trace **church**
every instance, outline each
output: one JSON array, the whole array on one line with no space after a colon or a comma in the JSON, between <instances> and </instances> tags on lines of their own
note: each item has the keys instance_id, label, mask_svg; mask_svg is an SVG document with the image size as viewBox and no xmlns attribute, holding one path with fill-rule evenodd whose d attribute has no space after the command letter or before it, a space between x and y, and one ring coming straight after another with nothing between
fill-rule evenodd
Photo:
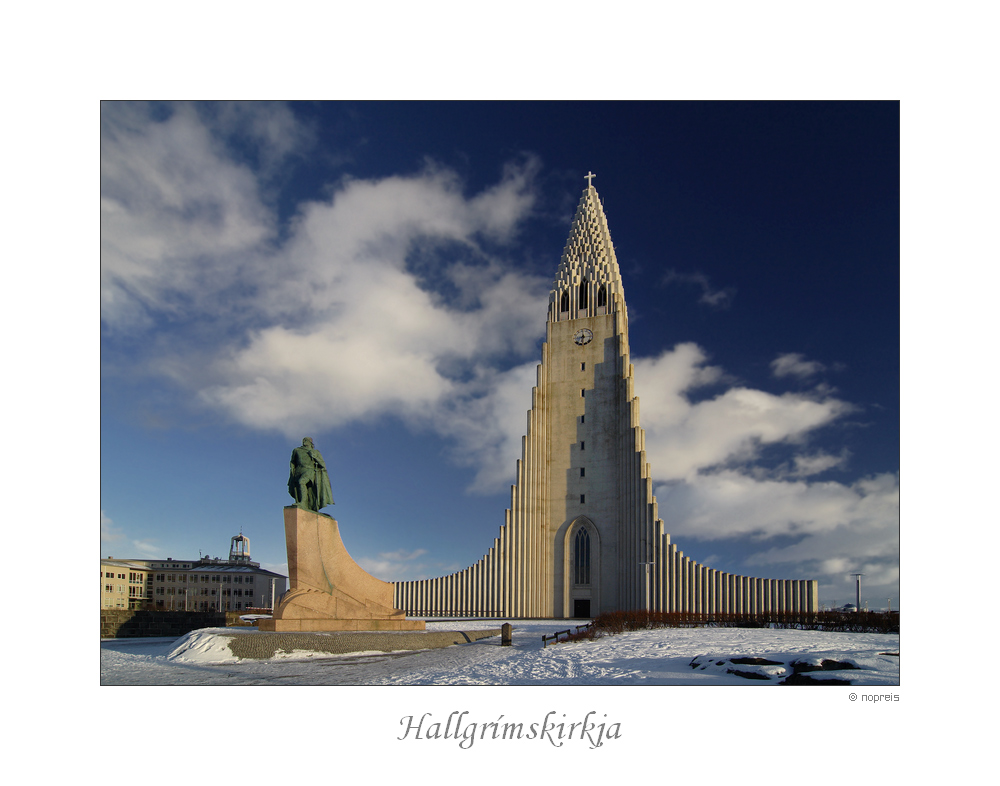
<instances>
[{"instance_id":1,"label":"church","mask_svg":"<svg viewBox=\"0 0 1000 786\"><path fill-rule=\"evenodd\" d=\"M474 616L516 618L586 618L610 611L639 609L710 614L759 614L818 610L818 584L816 580L766 579L728 574L693 561L674 545L657 510L630 360L627 310L620 272L603 208L589 173L549 297L546 333L510 503L503 525L486 554L472 566L443 577L393 583L394 606L413 616Z\"/></svg>"}]
</instances>

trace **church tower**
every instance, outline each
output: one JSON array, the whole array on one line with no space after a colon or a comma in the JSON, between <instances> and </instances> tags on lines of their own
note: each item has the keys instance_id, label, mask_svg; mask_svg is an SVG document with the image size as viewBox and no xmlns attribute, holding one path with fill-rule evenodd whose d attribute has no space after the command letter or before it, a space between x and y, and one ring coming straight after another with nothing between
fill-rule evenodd
<instances>
[{"instance_id":1,"label":"church tower","mask_svg":"<svg viewBox=\"0 0 1000 786\"><path fill-rule=\"evenodd\" d=\"M620 272L603 207L588 174L588 185L580 200L550 294L546 336L539 373L541 391L533 408L542 410L545 427L543 458L547 471L543 525L547 565L545 609L554 617L586 617L606 611L645 606L642 563L649 562L657 515L643 445L629 357L628 318Z\"/></svg>"},{"instance_id":2,"label":"church tower","mask_svg":"<svg viewBox=\"0 0 1000 786\"><path fill-rule=\"evenodd\" d=\"M701 613L754 613L817 609L816 582L758 579L726 574L691 561L672 544L657 511L629 357L628 318L620 272L603 207L588 173L588 185L581 196L549 297L546 334L511 498L503 526L490 551L474 565L447 577L395 583L395 606L412 615L466 615L508 617L589 617L616 610L641 609Z\"/></svg>"}]
</instances>

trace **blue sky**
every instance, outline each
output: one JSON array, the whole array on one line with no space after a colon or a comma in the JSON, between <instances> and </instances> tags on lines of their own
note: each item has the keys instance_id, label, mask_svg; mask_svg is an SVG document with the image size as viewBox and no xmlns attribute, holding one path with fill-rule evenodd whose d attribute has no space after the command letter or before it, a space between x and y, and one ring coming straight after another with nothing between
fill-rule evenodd
<instances>
[{"instance_id":1,"label":"blue sky","mask_svg":"<svg viewBox=\"0 0 1000 786\"><path fill-rule=\"evenodd\" d=\"M865 572L863 595L874 609L899 604L900 329L899 108L895 102L830 103L546 102L191 104L104 103L101 112L101 551L104 556L147 558L225 555L232 534L248 535L253 557L269 569L286 571L281 515L290 450L308 434L328 460L336 505L324 511L338 519L348 550L370 573L388 580L436 576L464 567L483 555L502 524L545 326L545 303L587 171L594 171L622 272L641 413L662 518L685 554L722 570L778 578L818 578L823 604L853 600L853 572Z\"/></svg>"}]
</instances>

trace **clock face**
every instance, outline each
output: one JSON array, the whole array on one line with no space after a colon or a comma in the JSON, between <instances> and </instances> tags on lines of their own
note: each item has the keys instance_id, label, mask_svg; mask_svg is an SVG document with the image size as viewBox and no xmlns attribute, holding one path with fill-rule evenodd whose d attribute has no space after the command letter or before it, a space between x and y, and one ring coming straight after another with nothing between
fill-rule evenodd
<instances>
[{"instance_id":1,"label":"clock face","mask_svg":"<svg viewBox=\"0 0 1000 786\"><path fill-rule=\"evenodd\" d=\"M591 330L585 328L575 332L574 339L575 343L582 346L590 342L593 338L593 334Z\"/></svg>"}]
</instances>

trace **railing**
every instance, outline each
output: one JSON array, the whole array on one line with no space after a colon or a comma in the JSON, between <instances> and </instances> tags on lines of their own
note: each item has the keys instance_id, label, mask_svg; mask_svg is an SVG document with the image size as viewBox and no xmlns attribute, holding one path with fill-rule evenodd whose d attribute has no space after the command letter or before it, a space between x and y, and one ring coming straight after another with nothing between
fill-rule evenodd
<instances>
[{"instance_id":1,"label":"railing","mask_svg":"<svg viewBox=\"0 0 1000 786\"><path fill-rule=\"evenodd\" d=\"M557 632L551 635L542 635L543 647L544 649L547 645L547 641L554 640L558 643L558 637L562 635L570 635L572 632L571 628L566 630ZM576 626L576 633L578 633L582 630L590 629L594 623L589 623L585 625Z\"/></svg>"}]
</instances>

